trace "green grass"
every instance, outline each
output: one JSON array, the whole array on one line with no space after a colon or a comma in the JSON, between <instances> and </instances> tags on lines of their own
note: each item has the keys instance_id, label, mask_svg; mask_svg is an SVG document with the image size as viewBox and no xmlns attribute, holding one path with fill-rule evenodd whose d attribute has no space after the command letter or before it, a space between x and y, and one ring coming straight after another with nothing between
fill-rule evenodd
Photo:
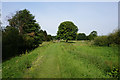
<instances>
[{"instance_id":1,"label":"green grass","mask_svg":"<svg viewBox=\"0 0 120 80\"><path fill-rule=\"evenodd\" d=\"M2 72L3 72L2 75L3 78L38 78L109 78L111 77L107 74L111 72L113 67L118 67L118 47L100 47L91 45L91 42L85 41L86 42L80 41L75 41L68 43L62 42L54 43L50 42L46 42L41 45L37 48L29 53L18 56L15 57L7 61L3 62L2 67L3 67Z\"/></svg>"},{"instance_id":2,"label":"green grass","mask_svg":"<svg viewBox=\"0 0 120 80\"><path fill-rule=\"evenodd\" d=\"M24 76L24 74L26 71L27 70L32 66L33 66L34 61L39 57L37 56L43 55L39 53L42 53L44 50L45 52L45 50L49 45L49 43L44 43L44 45L39 45L43 47L39 47L29 53L26 52L26 54L23 54L19 56L17 56L9 60L2 63L2 77L5 78L20 78Z\"/></svg>"}]
</instances>

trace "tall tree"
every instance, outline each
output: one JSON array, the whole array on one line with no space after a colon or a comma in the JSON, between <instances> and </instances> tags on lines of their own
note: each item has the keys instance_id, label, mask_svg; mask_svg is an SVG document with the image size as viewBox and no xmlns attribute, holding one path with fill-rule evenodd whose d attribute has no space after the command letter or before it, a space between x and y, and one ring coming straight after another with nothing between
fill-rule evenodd
<instances>
[{"instance_id":1,"label":"tall tree","mask_svg":"<svg viewBox=\"0 0 120 80\"><path fill-rule=\"evenodd\" d=\"M40 39L39 33L40 29L40 27L38 23L37 24L35 18L34 20L35 17L31 14L29 13L31 12L26 9L23 10L17 11L15 15L13 16L12 17L12 18L8 20L9 22L9 26L17 28L19 30L19 34L25 35L25 39L29 41L28 42L29 45L30 43L29 42L33 43L35 43L30 45L38 46L41 40ZM27 46L27 41L26 44Z\"/></svg>"},{"instance_id":2,"label":"tall tree","mask_svg":"<svg viewBox=\"0 0 120 80\"><path fill-rule=\"evenodd\" d=\"M17 11L15 15L11 17L13 18L9 19L8 18L9 24L10 26L15 27L19 29L19 33L22 34L24 34L34 32L39 32L37 31L41 28L40 27L37 23L34 23L37 21L33 18L36 18L31 14L29 13L31 12L26 9L23 10Z\"/></svg>"},{"instance_id":3,"label":"tall tree","mask_svg":"<svg viewBox=\"0 0 120 80\"><path fill-rule=\"evenodd\" d=\"M66 22L63 22L59 25L57 33L57 38L63 39L66 40L67 43L69 39L70 40L75 39L77 34L78 28L77 27L73 22L69 21L64 21Z\"/></svg>"}]
</instances>

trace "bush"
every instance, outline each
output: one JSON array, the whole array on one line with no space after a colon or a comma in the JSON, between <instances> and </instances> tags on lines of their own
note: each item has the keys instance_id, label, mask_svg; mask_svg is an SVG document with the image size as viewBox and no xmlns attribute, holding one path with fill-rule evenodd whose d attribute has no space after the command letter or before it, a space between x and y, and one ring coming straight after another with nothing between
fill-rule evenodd
<instances>
[{"instance_id":1,"label":"bush","mask_svg":"<svg viewBox=\"0 0 120 80\"><path fill-rule=\"evenodd\" d=\"M120 30L116 30L116 31L112 33L107 36L100 36L96 38L95 37L94 43L95 45L104 46L117 45L119 45L120 43Z\"/></svg>"},{"instance_id":2,"label":"bush","mask_svg":"<svg viewBox=\"0 0 120 80\"><path fill-rule=\"evenodd\" d=\"M7 59L20 54L25 53L26 50L29 51L39 46L40 42L41 44L42 42L39 36L31 36L24 34L26 35L20 34L19 33L19 32L17 28L13 27L9 27L11 26L7 27L2 33L3 34L2 39L2 54L3 52L2 56L3 60Z\"/></svg>"},{"instance_id":3,"label":"bush","mask_svg":"<svg viewBox=\"0 0 120 80\"><path fill-rule=\"evenodd\" d=\"M109 41L107 36L99 36L94 39L94 44L100 46L109 46Z\"/></svg>"},{"instance_id":4,"label":"bush","mask_svg":"<svg viewBox=\"0 0 120 80\"><path fill-rule=\"evenodd\" d=\"M109 42L112 44L120 44L120 30L116 30L116 31L108 35Z\"/></svg>"},{"instance_id":5,"label":"bush","mask_svg":"<svg viewBox=\"0 0 120 80\"><path fill-rule=\"evenodd\" d=\"M2 39L2 51L3 55L2 53L2 58L5 59L16 55L17 54L21 53L22 50L21 50L23 47L24 41L22 35L19 35L19 32L16 28L12 27L7 27L7 29L3 32L2 36L3 34Z\"/></svg>"},{"instance_id":6,"label":"bush","mask_svg":"<svg viewBox=\"0 0 120 80\"><path fill-rule=\"evenodd\" d=\"M119 78L119 69L115 67L113 67L111 71L107 72L108 75L113 78Z\"/></svg>"},{"instance_id":7,"label":"bush","mask_svg":"<svg viewBox=\"0 0 120 80\"><path fill-rule=\"evenodd\" d=\"M27 50L31 49L35 46L34 43L34 38L29 36L24 36L24 48Z\"/></svg>"}]
</instances>

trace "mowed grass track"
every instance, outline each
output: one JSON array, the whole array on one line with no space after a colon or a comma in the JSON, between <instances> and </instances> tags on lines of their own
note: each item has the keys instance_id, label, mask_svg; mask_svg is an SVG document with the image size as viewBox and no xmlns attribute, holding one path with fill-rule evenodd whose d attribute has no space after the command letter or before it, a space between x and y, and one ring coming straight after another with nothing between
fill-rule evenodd
<instances>
[{"instance_id":1,"label":"mowed grass track","mask_svg":"<svg viewBox=\"0 0 120 80\"><path fill-rule=\"evenodd\" d=\"M107 75L107 71L108 73L112 68L113 67L117 67L118 65L118 47L99 47L90 45L90 42L86 42L76 41L77 42L67 43L63 42L57 43L47 42L49 43L44 43L43 46L41 46L37 48L28 54L26 54L13 58L12 59L5 62L3 62L3 78L11 77L12 78L107 78L111 77Z\"/></svg>"}]
</instances>

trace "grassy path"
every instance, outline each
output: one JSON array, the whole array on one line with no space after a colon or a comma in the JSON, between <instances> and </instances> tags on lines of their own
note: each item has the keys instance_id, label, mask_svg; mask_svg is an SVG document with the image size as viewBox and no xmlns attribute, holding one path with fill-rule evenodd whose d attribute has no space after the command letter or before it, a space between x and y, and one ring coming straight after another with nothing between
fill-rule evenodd
<instances>
[{"instance_id":1,"label":"grassy path","mask_svg":"<svg viewBox=\"0 0 120 80\"><path fill-rule=\"evenodd\" d=\"M60 65L59 62L58 56L59 52L59 48L58 48L57 44L54 44L50 45L42 54L44 55L41 57L39 57L37 61L34 65L34 66L29 69L29 71L25 76L25 78L27 74L27 77L38 78L52 78L50 77L55 78L60 78L61 76L59 66Z\"/></svg>"}]
</instances>

